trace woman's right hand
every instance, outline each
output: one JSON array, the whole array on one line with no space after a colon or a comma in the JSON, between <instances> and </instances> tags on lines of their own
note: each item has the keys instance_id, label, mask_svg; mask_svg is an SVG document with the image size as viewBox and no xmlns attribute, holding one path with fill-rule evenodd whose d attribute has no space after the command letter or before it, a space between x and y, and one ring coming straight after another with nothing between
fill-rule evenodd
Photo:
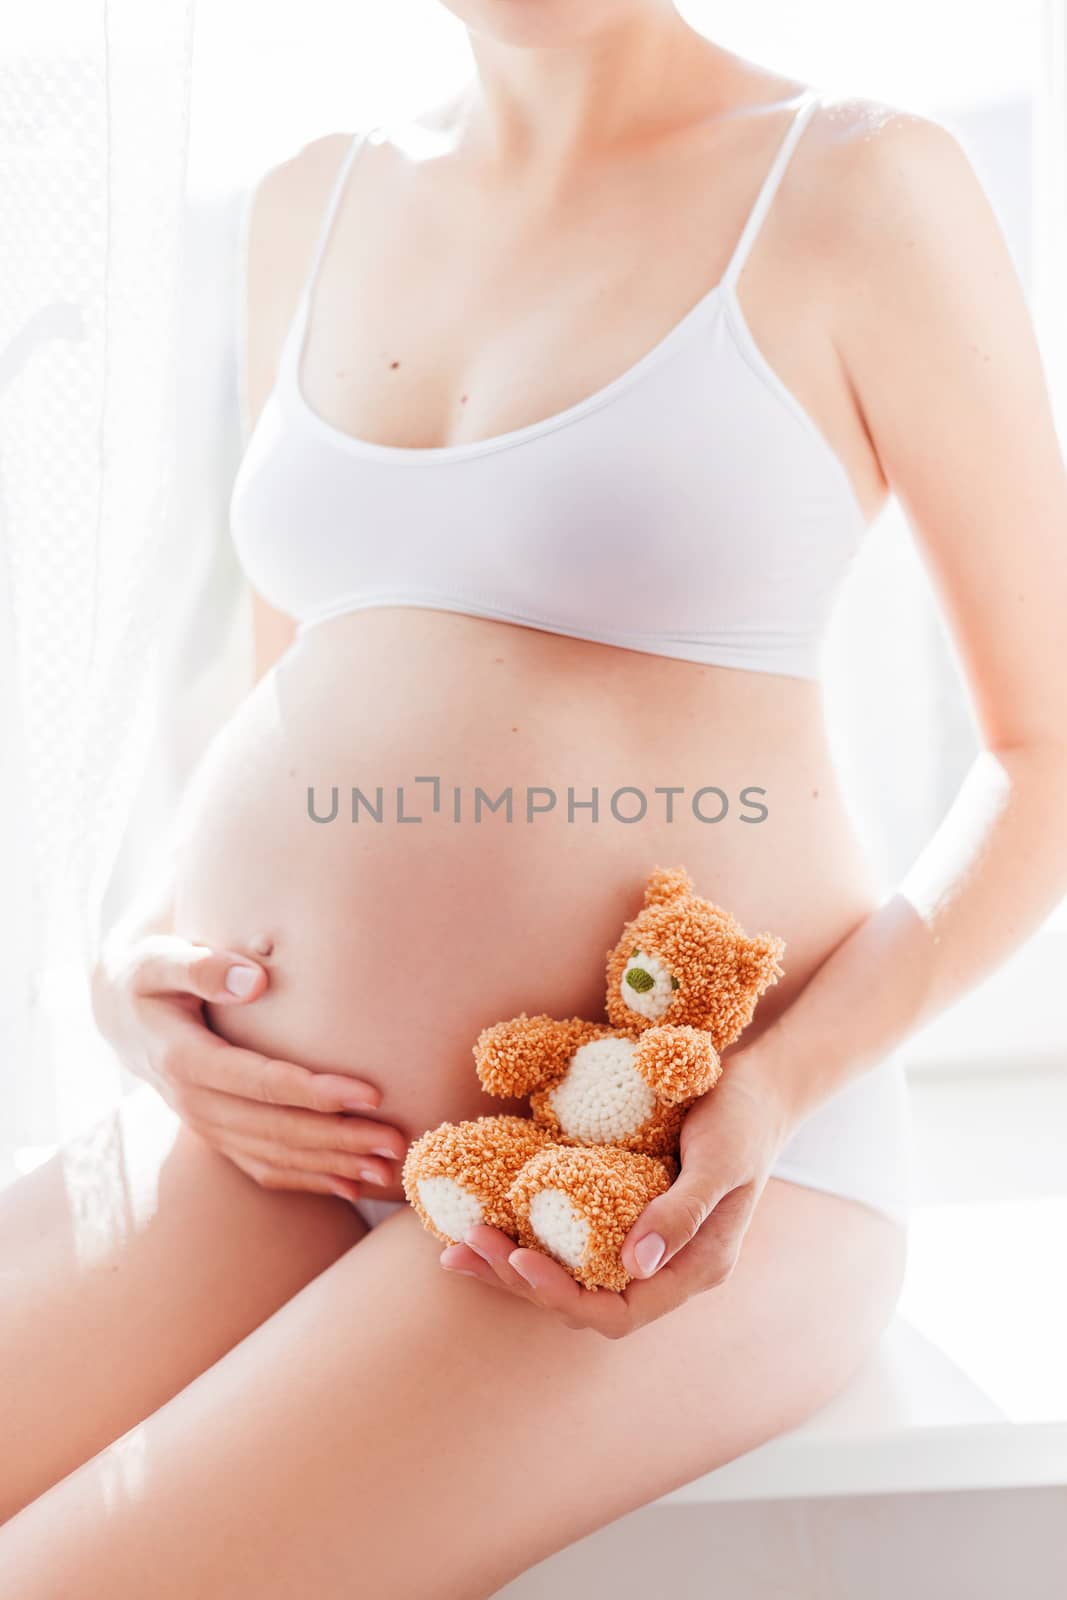
<instances>
[{"instance_id":1,"label":"woman's right hand","mask_svg":"<svg viewBox=\"0 0 1067 1600\"><path fill-rule=\"evenodd\" d=\"M269 986L266 969L245 956L188 941L168 933L151 933L104 951L92 972L92 1004L97 1026L129 1070L155 1087L186 1126L264 1187L334 1194L351 1201L396 1181L407 1143L398 1129L358 1113L376 1110L381 1094L372 1085L345 1075L317 1071L232 1045L211 1031L204 1017L203 1002L234 1006L252 1004Z\"/></svg>"}]
</instances>

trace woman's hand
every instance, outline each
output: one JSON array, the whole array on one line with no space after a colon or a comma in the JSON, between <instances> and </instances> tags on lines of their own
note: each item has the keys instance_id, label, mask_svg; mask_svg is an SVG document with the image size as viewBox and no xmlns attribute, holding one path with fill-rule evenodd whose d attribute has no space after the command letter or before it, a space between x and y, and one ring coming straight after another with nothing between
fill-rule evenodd
<instances>
[{"instance_id":1,"label":"woman's hand","mask_svg":"<svg viewBox=\"0 0 1067 1600\"><path fill-rule=\"evenodd\" d=\"M728 1056L720 1082L688 1111L681 1131L681 1170L674 1184L646 1207L628 1233L622 1249L623 1262L635 1279L620 1293L582 1288L554 1259L539 1251L516 1247L514 1241L498 1230L481 1224L467 1231L465 1243L448 1246L440 1256L441 1266L505 1288L556 1313L570 1327L592 1329L609 1338L621 1337L670 1311L694 1295L723 1283L734 1269L753 1210L792 1122L784 1104L759 1066L755 1048Z\"/></svg>"},{"instance_id":2,"label":"woman's hand","mask_svg":"<svg viewBox=\"0 0 1067 1600\"><path fill-rule=\"evenodd\" d=\"M203 1001L226 1006L252 1004L269 985L266 969L242 955L197 944L167 933L148 934L103 954L92 974L92 1006L98 1026L128 1070L154 1086L186 1126L264 1187L335 1194L350 1201L394 1181L407 1144L399 1130L357 1113L374 1111L381 1098L374 1086L342 1074L321 1072L234 1046L211 1031L204 1018Z\"/></svg>"}]
</instances>

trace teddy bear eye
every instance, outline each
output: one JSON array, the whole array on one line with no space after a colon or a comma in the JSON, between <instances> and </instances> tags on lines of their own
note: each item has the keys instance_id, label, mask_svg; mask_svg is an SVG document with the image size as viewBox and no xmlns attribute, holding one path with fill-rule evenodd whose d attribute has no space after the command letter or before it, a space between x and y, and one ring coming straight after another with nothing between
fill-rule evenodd
<instances>
[{"instance_id":1,"label":"teddy bear eye","mask_svg":"<svg viewBox=\"0 0 1067 1600\"><path fill-rule=\"evenodd\" d=\"M635 947L631 952L631 959L639 955L639 948Z\"/></svg>"},{"instance_id":2,"label":"teddy bear eye","mask_svg":"<svg viewBox=\"0 0 1067 1600\"><path fill-rule=\"evenodd\" d=\"M653 989L655 982L653 976L641 967L629 969L625 976L627 984L637 993L643 993Z\"/></svg>"},{"instance_id":3,"label":"teddy bear eye","mask_svg":"<svg viewBox=\"0 0 1067 1600\"><path fill-rule=\"evenodd\" d=\"M670 980L670 985L672 990L676 990L680 987L678 979L672 974Z\"/></svg>"}]
</instances>

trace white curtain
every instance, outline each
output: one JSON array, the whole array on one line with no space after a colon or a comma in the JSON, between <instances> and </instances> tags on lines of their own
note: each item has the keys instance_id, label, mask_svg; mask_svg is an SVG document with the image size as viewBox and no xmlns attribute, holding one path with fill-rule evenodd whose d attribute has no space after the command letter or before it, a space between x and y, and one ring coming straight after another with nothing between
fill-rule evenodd
<instances>
[{"instance_id":1,"label":"white curtain","mask_svg":"<svg viewBox=\"0 0 1067 1600\"><path fill-rule=\"evenodd\" d=\"M16 1148L50 1144L66 1133L65 1113L84 1119L86 1096L65 1093L65 1076L103 1104L117 1092L117 1069L89 1026L86 969L133 800L148 774L188 578L190 554L178 523L177 409L181 363L184 201L193 16L193 0L35 0L30 15L5 17L0 74L0 608L0 1182Z\"/></svg>"}]
</instances>

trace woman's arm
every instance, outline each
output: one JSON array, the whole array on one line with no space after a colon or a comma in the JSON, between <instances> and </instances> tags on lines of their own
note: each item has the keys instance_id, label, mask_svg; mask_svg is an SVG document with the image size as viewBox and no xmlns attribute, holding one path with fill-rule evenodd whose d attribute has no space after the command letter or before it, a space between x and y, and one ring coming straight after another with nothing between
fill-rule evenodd
<instances>
[{"instance_id":1,"label":"woman's arm","mask_svg":"<svg viewBox=\"0 0 1067 1600\"><path fill-rule=\"evenodd\" d=\"M1034 931L1067 890L1067 481L1034 330L1003 236L965 153L947 130L916 118L893 116L870 141L846 140L839 155L854 219L840 245L839 347L887 479L909 519L947 616L967 679L983 747L947 816L893 897L837 949L786 1012L753 1049L797 1116L872 1063L992 970Z\"/></svg>"},{"instance_id":2,"label":"woman's arm","mask_svg":"<svg viewBox=\"0 0 1067 1600\"><path fill-rule=\"evenodd\" d=\"M212 947L173 933L175 828L149 871L147 884L105 938L92 971L92 1001L97 1025L128 1069L153 1085L188 1127L264 1186L359 1198L366 1188L393 1182L407 1143L400 1131L369 1116L381 1102L378 1088L341 1073L326 1073L229 1045L204 1024L203 1003L251 1005L269 988L268 968L241 953ZM307 196L299 169L302 154L267 175L255 191L246 220L242 326L239 331L242 432L253 426L272 386L284 320L278 316L278 263L285 258L295 191ZM254 679L258 682L294 640L295 623L253 593ZM300 260L292 259L288 268L289 312L297 291ZM306 147L320 170L324 146L336 147L336 139Z\"/></svg>"},{"instance_id":3,"label":"woman's arm","mask_svg":"<svg viewBox=\"0 0 1067 1600\"><path fill-rule=\"evenodd\" d=\"M953 135L935 123L897 114L871 122L863 111L840 135L833 204L848 225L834 227L838 346L881 465L917 537L959 650L983 746L950 811L896 893L837 947L786 1011L751 1044L738 1049L724 1081L733 1080L730 1102L711 1094L687 1118L684 1170L675 1186L643 1213L627 1241L625 1257L637 1271L639 1241L651 1232L665 1239L660 1267L700 1233L688 1272L716 1283L728 1274L775 1151L806 1113L991 971L1037 928L1067 890L1067 481L1034 329L1003 236L972 168ZM683 1279L691 1251L677 1263Z\"/></svg>"},{"instance_id":4,"label":"woman's arm","mask_svg":"<svg viewBox=\"0 0 1067 1600\"><path fill-rule=\"evenodd\" d=\"M482 1264L462 1245L445 1252L450 1262L526 1293L570 1322L614 1337L625 1334L728 1276L777 1153L802 1117L994 968L1034 931L1067 890L1067 482L1033 325L1003 237L971 165L951 132L922 119L861 105L835 110L824 218L812 218L838 285L833 333L874 449L917 537L959 651L984 746L948 815L898 890L835 949L776 1023L733 1052L721 1083L689 1112L682 1131L682 1170L675 1184L643 1212L624 1243L623 1259L638 1281L620 1295L583 1291L550 1259L476 1230Z\"/></svg>"},{"instance_id":5,"label":"woman's arm","mask_svg":"<svg viewBox=\"0 0 1067 1600\"><path fill-rule=\"evenodd\" d=\"M93 966L93 982L100 982L106 964L104 958L108 950L149 934L173 933L174 888L174 835L143 872L139 890L103 938ZM295 624L292 619L273 609L253 593L252 600L254 648L254 683L258 681L275 663L289 646L295 634Z\"/></svg>"},{"instance_id":6,"label":"woman's arm","mask_svg":"<svg viewBox=\"0 0 1067 1600\"><path fill-rule=\"evenodd\" d=\"M240 230L236 332L238 409L241 442L244 447L274 384L287 315L291 316L299 289L299 275L304 262L298 237L305 232L304 252L310 251L310 217L303 229L290 226L295 200L309 187L309 165L313 177L334 140L319 140L263 175L247 197ZM140 889L106 936L108 946L148 934L173 932L173 839L148 868ZM292 641L296 630L293 620L269 606L253 590L254 684L272 667Z\"/></svg>"}]
</instances>

